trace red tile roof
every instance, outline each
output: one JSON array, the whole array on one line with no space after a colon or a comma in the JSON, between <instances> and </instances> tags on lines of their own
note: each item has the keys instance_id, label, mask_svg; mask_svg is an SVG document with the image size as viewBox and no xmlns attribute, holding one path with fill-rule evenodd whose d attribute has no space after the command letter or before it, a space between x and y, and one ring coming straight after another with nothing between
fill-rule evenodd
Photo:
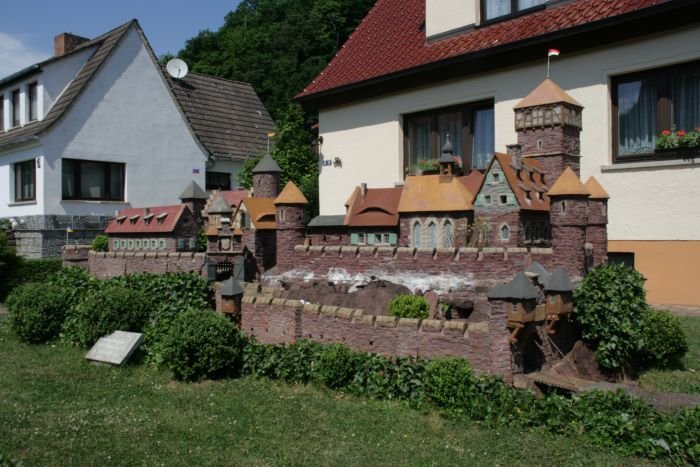
<instances>
[{"instance_id":1,"label":"red tile roof","mask_svg":"<svg viewBox=\"0 0 700 467\"><path fill-rule=\"evenodd\" d=\"M173 232L180 218L188 207L182 204L178 205L164 206L145 208L129 208L121 210L105 229L105 233L110 234L164 233L169 233ZM146 208L153 216L147 224L144 220L146 214ZM158 217L166 213L166 216L159 222Z\"/></svg>"},{"instance_id":2,"label":"red tile roof","mask_svg":"<svg viewBox=\"0 0 700 467\"><path fill-rule=\"evenodd\" d=\"M243 199L248 198L250 195L248 190L240 189L242 190L232 190L220 191L217 195L223 197L226 202L231 206L234 211L237 209Z\"/></svg>"},{"instance_id":3,"label":"red tile roof","mask_svg":"<svg viewBox=\"0 0 700 467\"><path fill-rule=\"evenodd\" d=\"M666 3L672 0L576 0L511 19L474 29L445 39L426 42L425 33L425 0L379 0L326 68L297 97L302 98L352 84L363 82L430 64L482 52L502 46L585 25Z\"/></svg>"},{"instance_id":4,"label":"red tile roof","mask_svg":"<svg viewBox=\"0 0 700 467\"><path fill-rule=\"evenodd\" d=\"M399 219L398 210L397 210L402 191L402 187L390 188L377 188L367 189L365 196L361 196L361 188L357 187L351 197L350 204L346 218L346 225L353 227L364 227L397 226Z\"/></svg>"}]
</instances>

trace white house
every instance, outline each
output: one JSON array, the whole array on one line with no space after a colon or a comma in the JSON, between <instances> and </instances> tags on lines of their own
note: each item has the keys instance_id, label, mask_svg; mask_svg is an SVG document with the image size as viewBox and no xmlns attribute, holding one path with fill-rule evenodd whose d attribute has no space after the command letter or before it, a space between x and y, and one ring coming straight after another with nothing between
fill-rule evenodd
<instances>
[{"instance_id":1,"label":"white house","mask_svg":"<svg viewBox=\"0 0 700 467\"><path fill-rule=\"evenodd\" d=\"M19 254L30 257L57 255L65 241L86 241L102 230L115 212L124 208L179 203L178 195L193 180L203 187L231 189L244 160L265 151L267 133L274 127L271 118L250 85L192 73L181 79L172 78L159 63L137 21L134 20L92 40L66 33L56 37L54 57L0 80L0 217L11 220L16 232Z\"/></svg>"},{"instance_id":2,"label":"white house","mask_svg":"<svg viewBox=\"0 0 700 467\"><path fill-rule=\"evenodd\" d=\"M596 177L609 192L609 260L630 262L646 276L650 302L700 306L700 273L695 266L700 262L700 193L698 151L659 151L654 147L658 134L673 127L688 131L700 126L700 11L696 0L379 0L325 70L296 97L308 109L318 109L322 160L320 180L321 215L343 214L345 198L362 181L375 189L401 183L419 159L437 157L448 133L466 168L481 171L493 153L516 141L513 107L546 76L549 48L562 52L551 63L551 77L584 107L581 140L581 178Z\"/></svg>"}]
</instances>

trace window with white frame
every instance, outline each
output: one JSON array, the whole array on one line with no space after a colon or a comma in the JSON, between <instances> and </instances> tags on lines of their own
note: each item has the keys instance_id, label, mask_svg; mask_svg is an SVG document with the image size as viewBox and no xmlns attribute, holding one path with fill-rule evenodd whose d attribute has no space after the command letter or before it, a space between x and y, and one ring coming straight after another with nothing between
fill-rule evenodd
<instances>
[{"instance_id":1,"label":"window with white frame","mask_svg":"<svg viewBox=\"0 0 700 467\"><path fill-rule=\"evenodd\" d=\"M30 122L38 120L38 82L33 82L27 85L27 121Z\"/></svg>"},{"instance_id":2,"label":"window with white frame","mask_svg":"<svg viewBox=\"0 0 700 467\"><path fill-rule=\"evenodd\" d=\"M18 127L21 125L20 110L20 90L16 89L11 92L11 107L10 116L12 124L12 127Z\"/></svg>"},{"instance_id":3,"label":"window with white frame","mask_svg":"<svg viewBox=\"0 0 700 467\"><path fill-rule=\"evenodd\" d=\"M15 202L32 201L36 200L36 170L35 159L14 164L14 182Z\"/></svg>"},{"instance_id":4,"label":"window with white frame","mask_svg":"<svg viewBox=\"0 0 700 467\"><path fill-rule=\"evenodd\" d=\"M508 226L507 225L503 225L500 230L500 234L502 242L503 241L508 241L510 238L510 230Z\"/></svg>"},{"instance_id":5,"label":"window with white frame","mask_svg":"<svg viewBox=\"0 0 700 467\"><path fill-rule=\"evenodd\" d=\"M0 131L4 131L5 129L4 107L4 96L1 92L0 95Z\"/></svg>"}]
</instances>

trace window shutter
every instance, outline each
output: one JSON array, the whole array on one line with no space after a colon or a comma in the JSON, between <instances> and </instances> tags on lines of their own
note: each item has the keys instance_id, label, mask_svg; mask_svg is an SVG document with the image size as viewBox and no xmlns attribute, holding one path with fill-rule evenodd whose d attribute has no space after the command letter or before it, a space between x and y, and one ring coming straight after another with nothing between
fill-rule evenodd
<instances>
[{"instance_id":1,"label":"window shutter","mask_svg":"<svg viewBox=\"0 0 700 467\"><path fill-rule=\"evenodd\" d=\"M177 242L177 246L178 250L183 250L185 246L185 240L183 239L178 239Z\"/></svg>"},{"instance_id":2,"label":"window shutter","mask_svg":"<svg viewBox=\"0 0 700 467\"><path fill-rule=\"evenodd\" d=\"M483 196L484 195L481 194L477 195L475 206L482 206L484 205L484 201Z\"/></svg>"},{"instance_id":3,"label":"window shutter","mask_svg":"<svg viewBox=\"0 0 700 467\"><path fill-rule=\"evenodd\" d=\"M395 246L397 243L397 234L394 233L390 233L389 236L389 241L390 245Z\"/></svg>"},{"instance_id":4,"label":"window shutter","mask_svg":"<svg viewBox=\"0 0 700 467\"><path fill-rule=\"evenodd\" d=\"M513 194L509 194L508 196L507 194L507 204L510 205L515 205L516 203L515 197Z\"/></svg>"},{"instance_id":5,"label":"window shutter","mask_svg":"<svg viewBox=\"0 0 700 467\"><path fill-rule=\"evenodd\" d=\"M197 244L197 240L193 238L189 240L189 248L192 250L196 249Z\"/></svg>"},{"instance_id":6,"label":"window shutter","mask_svg":"<svg viewBox=\"0 0 700 467\"><path fill-rule=\"evenodd\" d=\"M485 183L488 184L492 183L493 181L492 175L490 171L489 173L486 174L486 176Z\"/></svg>"},{"instance_id":7,"label":"window shutter","mask_svg":"<svg viewBox=\"0 0 700 467\"><path fill-rule=\"evenodd\" d=\"M367 243L370 245L374 245L375 243L375 235L373 234L368 234Z\"/></svg>"},{"instance_id":8,"label":"window shutter","mask_svg":"<svg viewBox=\"0 0 700 467\"><path fill-rule=\"evenodd\" d=\"M352 233L351 236L351 245L357 245L359 242L359 237L358 233Z\"/></svg>"}]
</instances>

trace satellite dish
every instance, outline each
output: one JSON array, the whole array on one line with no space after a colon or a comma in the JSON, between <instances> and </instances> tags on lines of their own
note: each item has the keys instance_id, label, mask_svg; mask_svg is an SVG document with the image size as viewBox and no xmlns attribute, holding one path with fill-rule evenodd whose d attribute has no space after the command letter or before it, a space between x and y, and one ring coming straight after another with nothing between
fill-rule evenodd
<instances>
[{"instance_id":1,"label":"satellite dish","mask_svg":"<svg viewBox=\"0 0 700 467\"><path fill-rule=\"evenodd\" d=\"M188 72L188 66L182 59L175 58L168 61L166 65L166 70L173 78L180 79L184 78Z\"/></svg>"}]
</instances>

